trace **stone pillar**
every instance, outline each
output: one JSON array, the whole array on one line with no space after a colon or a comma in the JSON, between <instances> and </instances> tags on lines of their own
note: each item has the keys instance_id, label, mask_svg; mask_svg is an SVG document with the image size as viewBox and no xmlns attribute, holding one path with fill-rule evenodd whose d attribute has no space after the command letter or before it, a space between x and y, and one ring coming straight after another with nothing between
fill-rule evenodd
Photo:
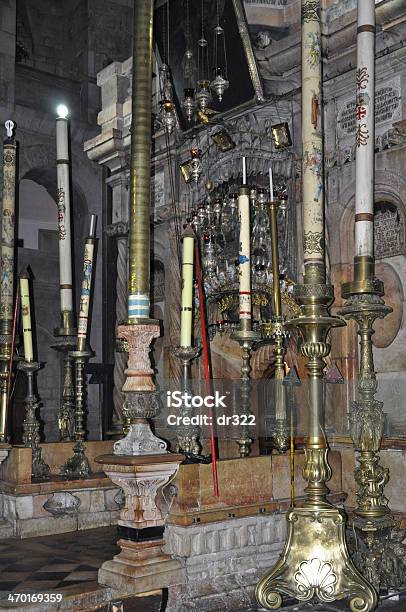
<instances>
[{"instance_id":1,"label":"stone pillar","mask_svg":"<svg viewBox=\"0 0 406 612\"><path fill-rule=\"evenodd\" d=\"M159 404L149 355L151 342L161 334L159 322L150 318L150 213L152 53L153 0L137 0L134 4L134 14L132 112L128 249L128 273L127 312L123 322L119 321L117 336L128 349L128 360L122 391L125 397L122 410L126 423L126 436L114 443L114 454L100 457L98 461L107 475L124 489L126 501L119 520L119 530L121 553L103 565L99 573L99 582L128 593L139 593L167 587L183 581L180 563L161 553L164 517L156 501L158 493L176 473L184 456L170 454L164 441L155 436L148 421L159 412ZM124 281L119 276L120 290Z\"/></svg>"}]
</instances>

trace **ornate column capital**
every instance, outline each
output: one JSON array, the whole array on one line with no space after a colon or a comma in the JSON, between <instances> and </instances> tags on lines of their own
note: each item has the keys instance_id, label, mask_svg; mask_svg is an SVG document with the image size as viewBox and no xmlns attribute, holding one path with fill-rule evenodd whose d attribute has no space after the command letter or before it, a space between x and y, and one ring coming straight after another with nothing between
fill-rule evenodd
<instances>
[{"instance_id":1,"label":"ornate column capital","mask_svg":"<svg viewBox=\"0 0 406 612\"><path fill-rule=\"evenodd\" d=\"M149 355L152 340L160 336L160 327L156 322L136 325L132 324L128 325L123 324L118 326L117 331L117 337L127 341L128 345L128 365L125 372L127 377L123 387L123 391L136 392L155 391L155 385L152 379L153 371L151 367Z\"/></svg>"}]
</instances>

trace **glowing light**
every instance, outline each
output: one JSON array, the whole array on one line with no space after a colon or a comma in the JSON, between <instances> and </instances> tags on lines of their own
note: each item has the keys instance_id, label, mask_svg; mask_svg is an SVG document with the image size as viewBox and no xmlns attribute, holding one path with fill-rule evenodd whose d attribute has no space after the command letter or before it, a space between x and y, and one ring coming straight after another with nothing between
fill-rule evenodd
<instances>
[{"instance_id":1,"label":"glowing light","mask_svg":"<svg viewBox=\"0 0 406 612\"><path fill-rule=\"evenodd\" d=\"M66 119L69 113L69 110L67 106L63 104L59 104L56 110L59 118Z\"/></svg>"}]
</instances>

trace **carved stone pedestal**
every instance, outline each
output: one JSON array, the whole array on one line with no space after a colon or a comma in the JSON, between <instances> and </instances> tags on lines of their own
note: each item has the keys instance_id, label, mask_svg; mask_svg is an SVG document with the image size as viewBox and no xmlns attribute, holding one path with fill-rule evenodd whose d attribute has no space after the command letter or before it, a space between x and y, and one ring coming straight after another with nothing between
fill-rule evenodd
<instances>
[{"instance_id":1,"label":"carved stone pedestal","mask_svg":"<svg viewBox=\"0 0 406 612\"><path fill-rule=\"evenodd\" d=\"M125 505L121 511L118 526L120 553L111 560L105 562L99 570L98 579L99 583L119 590L123 593L134 594L184 584L184 570L180 563L162 552L165 512L162 508L166 500L165 494L161 495L164 503L159 503L158 499L163 487L175 476L184 456L169 454L154 456L127 456L105 455L96 459L111 480L123 489L125 496Z\"/></svg>"}]
</instances>

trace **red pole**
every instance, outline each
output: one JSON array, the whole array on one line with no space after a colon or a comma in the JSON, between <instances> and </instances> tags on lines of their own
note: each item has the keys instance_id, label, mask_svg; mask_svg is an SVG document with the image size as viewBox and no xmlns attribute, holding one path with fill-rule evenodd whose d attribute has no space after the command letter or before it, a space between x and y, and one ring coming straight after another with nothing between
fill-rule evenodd
<instances>
[{"instance_id":1,"label":"red pole","mask_svg":"<svg viewBox=\"0 0 406 612\"><path fill-rule=\"evenodd\" d=\"M204 296L203 291L199 248L196 242L196 271L200 309L200 314L202 338L203 352L204 376L208 391L210 384L211 375L210 368L208 339L207 335ZM216 451L213 422L213 417L211 408L209 408L208 412L210 420L210 441L212 460L212 471L214 494L217 498L219 496Z\"/></svg>"}]
</instances>

